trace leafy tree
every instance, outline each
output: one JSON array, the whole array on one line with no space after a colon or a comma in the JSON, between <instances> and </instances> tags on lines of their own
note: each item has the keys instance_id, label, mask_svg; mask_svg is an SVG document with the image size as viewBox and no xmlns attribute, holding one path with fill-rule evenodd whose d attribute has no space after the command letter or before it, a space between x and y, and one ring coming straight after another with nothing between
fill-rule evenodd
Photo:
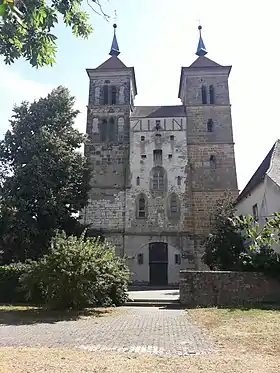
<instances>
[{"instance_id":1,"label":"leafy tree","mask_svg":"<svg viewBox=\"0 0 280 373\"><path fill-rule=\"evenodd\" d=\"M89 15L81 9L85 1L81 0L0 0L0 55L4 56L4 60L6 64L10 64L19 58L22 57L29 61L32 66L40 67L46 65L51 65L55 62L56 48L56 41L57 37L52 33L59 22L61 15L65 25L71 27L73 34L77 37L87 38L94 31L89 23ZM90 0L86 2L94 12L108 19L110 17L102 10L102 0Z\"/></svg>"},{"instance_id":2,"label":"leafy tree","mask_svg":"<svg viewBox=\"0 0 280 373\"><path fill-rule=\"evenodd\" d=\"M240 261L243 270L250 271L257 271L274 275L280 275L280 255L274 250L280 247L280 214L278 211L271 219L267 219L266 223L261 227L259 223L255 221L252 216L243 217L245 216L236 217L233 221L236 228L246 237L250 244L249 245L248 250L240 254Z\"/></svg>"},{"instance_id":3,"label":"leafy tree","mask_svg":"<svg viewBox=\"0 0 280 373\"><path fill-rule=\"evenodd\" d=\"M32 103L24 102L19 106L14 107L11 121L11 128L0 143L0 165L1 187L0 220L0 246L2 263L8 263L12 261L23 261L27 258L38 258L48 249L50 240L57 229L65 230L68 234L81 233L84 229L75 216L87 203L88 197L90 172L87 162L81 153L77 151L85 140L84 136L73 128L74 120L79 112L73 109L74 99L66 88L59 87L51 92L48 96Z\"/></svg>"},{"instance_id":4,"label":"leafy tree","mask_svg":"<svg viewBox=\"0 0 280 373\"><path fill-rule=\"evenodd\" d=\"M129 279L129 271L123 259L115 255L115 250L107 243L102 241L98 238L85 238L84 233L80 237L68 236L64 233L59 233L52 239L50 252L38 261L31 263L26 273L22 276L21 280L23 289L29 291L29 298L34 299L33 291L37 297L38 285L43 299L46 306L52 309L67 309L69 308L78 309L91 306L99 306L120 305L127 299L127 287Z\"/></svg>"},{"instance_id":5,"label":"leafy tree","mask_svg":"<svg viewBox=\"0 0 280 373\"><path fill-rule=\"evenodd\" d=\"M205 252L202 258L203 262L213 270L235 270L239 269L240 263L239 256L243 249L243 238L242 236L236 227L232 219L235 214L234 200L230 193L226 192L224 196L217 201L216 208L211 217L212 224L211 225L211 232L205 240L204 242Z\"/></svg>"}]
</instances>

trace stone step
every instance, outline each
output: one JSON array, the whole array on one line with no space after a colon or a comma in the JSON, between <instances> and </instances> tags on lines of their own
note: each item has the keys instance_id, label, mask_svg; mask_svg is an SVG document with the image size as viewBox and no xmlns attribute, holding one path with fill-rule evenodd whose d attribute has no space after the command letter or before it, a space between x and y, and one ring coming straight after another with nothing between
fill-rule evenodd
<instances>
[{"instance_id":1,"label":"stone step","mask_svg":"<svg viewBox=\"0 0 280 373\"><path fill-rule=\"evenodd\" d=\"M150 299L139 299L133 300L129 299L125 304L125 306L134 306L141 307L139 306L146 307L153 306L160 307L169 306L180 307L181 305L179 301L180 300L164 300L154 299L156 300Z\"/></svg>"}]
</instances>

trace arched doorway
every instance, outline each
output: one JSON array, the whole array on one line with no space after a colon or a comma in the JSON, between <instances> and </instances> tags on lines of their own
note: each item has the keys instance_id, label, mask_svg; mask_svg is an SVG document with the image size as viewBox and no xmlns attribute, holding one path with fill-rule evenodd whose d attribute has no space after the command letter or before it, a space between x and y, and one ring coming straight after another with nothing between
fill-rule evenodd
<instances>
[{"instance_id":1,"label":"arched doorway","mask_svg":"<svg viewBox=\"0 0 280 373\"><path fill-rule=\"evenodd\" d=\"M149 257L150 279L150 285L159 286L168 285L168 244L163 242L154 242L149 244Z\"/></svg>"}]
</instances>

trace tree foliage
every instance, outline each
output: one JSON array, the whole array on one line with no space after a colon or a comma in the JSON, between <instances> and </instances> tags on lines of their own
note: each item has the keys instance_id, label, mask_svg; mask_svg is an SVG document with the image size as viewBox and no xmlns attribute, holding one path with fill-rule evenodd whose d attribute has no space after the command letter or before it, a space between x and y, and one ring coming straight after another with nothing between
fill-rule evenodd
<instances>
[{"instance_id":1,"label":"tree foliage","mask_svg":"<svg viewBox=\"0 0 280 373\"><path fill-rule=\"evenodd\" d=\"M81 0L0 0L0 55L4 56L4 60L7 65L22 57L29 61L32 66L40 67L46 65L51 65L55 62L56 48L56 37L54 33L55 28L62 18L65 25L72 28L72 33L77 37L87 38L93 30L89 22L89 15L81 9L85 1ZM110 17L103 12L100 0L88 0L87 3L94 12L108 19Z\"/></svg>"},{"instance_id":2,"label":"tree foliage","mask_svg":"<svg viewBox=\"0 0 280 373\"><path fill-rule=\"evenodd\" d=\"M2 263L8 263L12 261L23 261L27 258L38 258L47 250L51 238L57 229L64 230L68 233L81 233L83 229L75 216L87 203L90 173L88 165L82 154L77 151L84 142L86 137L73 128L74 121L78 113L73 107L74 99L66 88L59 87L51 92L48 96L32 103L24 102L19 106L14 107L11 121L11 128L0 143L0 166L1 188L0 219L0 246Z\"/></svg>"},{"instance_id":3,"label":"tree foliage","mask_svg":"<svg viewBox=\"0 0 280 373\"><path fill-rule=\"evenodd\" d=\"M222 198L218 200L215 209L212 214L211 219L211 232L205 240L204 242L205 252L202 258L203 262L213 270L231 270L239 268L239 256L243 249L243 237L237 229L232 219L235 214L234 200L230 193L226 192Z\"/></svg>"},{"instance_id":4,"label":"tree foliage","mask_svg":"<svg viewBox=\"0 0 280 373\"><path fill-rule=\"evenodd\" d=\"M52 240L50 252L38 261L31 263L27 272L21 278L23 289L28 289L30 298L34 298L33 291L37 292L39 286L43 300L47 307L54 309L65 309L72 308L77 309L92 306L99 306L120 305L127 299L127 287L129 279L129 271L123 259L115 255L114 249L107 243L102 241L98 238L85 238L84 233L80 237L72 236L68 236L64 233L58 233Z\"/></svg>"},{"instance_id":5,"label":"tree foliage","mask_svg":"<svg viewBox=\"0 0 280 373\"><path fill-rule=\"evenodd\" d=\"M255 221L252 216L244 216L236 217L233 221L235 226L243 235L249 243L248 250L244 250L240 255L240 262L243 270L255 271L259 271L264 273L280 275L280 258L279 254L280 242L280 214L278 211L271 219L267 219L266 223L261 227L259 223Z\"/></svg>"}]
</instances>

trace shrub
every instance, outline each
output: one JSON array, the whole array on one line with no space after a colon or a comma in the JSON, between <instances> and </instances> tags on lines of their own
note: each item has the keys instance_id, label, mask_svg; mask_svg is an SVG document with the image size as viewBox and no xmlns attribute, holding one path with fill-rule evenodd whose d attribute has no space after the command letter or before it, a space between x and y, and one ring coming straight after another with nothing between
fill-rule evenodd
<instances>
[{"instance_id":1,"label":"shrub","mask_svg":"<svg viewBox=\"0 0 280 373\"><path fill-rule=\"evenodd\" d=\"M44 256L37 262L31 262L26 273L22 277L22 286L29 292L29 297L33 298L33 292L35 287L39 285L45 305L52 309L82 308L90 306L97 306L120 305L126 300L127 294L126 292L129 279L129 271L125 264L124 260L116 256L113 248L98 238L86 237L84 233L80 237L68 236L63 232L58 234L52 239L50 252Z\"/></svg>"},{"instance_id":2,"label":"shrub","mask_svg":"<svg viewBox=\"0 0 280 373\"><path fill-rule=\"evenodd\" d=\"M19 280L20 276L24 273L26 269L26 265L19 263L13 264L2 266L0 266L0 303L23 303L25 300L25 295L24 291L20 287Z\"/></svg>"}]
</instances>

